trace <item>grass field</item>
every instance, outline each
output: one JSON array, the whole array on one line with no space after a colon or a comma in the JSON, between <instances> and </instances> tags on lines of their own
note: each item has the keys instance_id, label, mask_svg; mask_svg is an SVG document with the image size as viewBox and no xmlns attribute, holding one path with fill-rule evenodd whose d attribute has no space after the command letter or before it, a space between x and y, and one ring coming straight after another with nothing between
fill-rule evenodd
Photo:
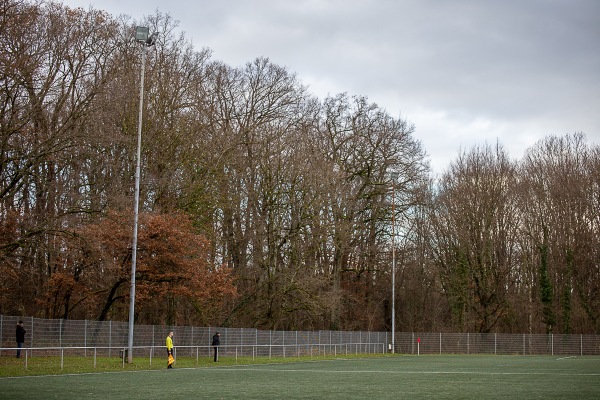
<instances>
[{"instance_id":1,"label":"grass field","mask_svg":"<svg viewBox=\"0 0 600 400\"><path fill-rule=\"evenodd\" d=\"M184 367L195 364L195 360L178 360L176 368L169 370L160 365L154 365L155 370L125 369L114 372L103 372L50 375L0 377L0 399L264 399L538 399L600 399L600 357L516 356L440 356L408 356L398 355L365 358L299 360L281 363L234 364L224 358L220 363L208 366Z\"/></svg>"}]
</instances>

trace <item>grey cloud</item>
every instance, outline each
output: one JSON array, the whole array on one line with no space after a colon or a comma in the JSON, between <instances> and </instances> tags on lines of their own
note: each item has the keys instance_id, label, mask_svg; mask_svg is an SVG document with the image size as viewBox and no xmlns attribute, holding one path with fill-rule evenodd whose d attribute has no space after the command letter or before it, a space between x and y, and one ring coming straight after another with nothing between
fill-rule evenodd
<instances>
[{"instance_id":1,"label":"grey cloud","mask_svg":"<svg viewBox=\"0 0 600 400\"><path fill-rule=\"evenodd\" d=\"M331 91L366 95L395 116L400 112L409 120L413 120L404 110L413 110L417 133L426 142L434 142L440 136L457 141L444 147L453 154L462 146L495 135L501 143L517 143L524 137L540 139L549 134L584 131L592 141L600 142L600 50L600 0L457 0L453 1L431 0L297 0L293 1L271 0L188 1L174 0L167 3L156 0L118 2L107 0L95 0L96 8L102 8L113 14L143 10L149 15L157 8L181 21L181 27L198 47L211 47L215 58L237 67L262 55L312 81L314 91L321 95Z\"/></svg>"}]
</instances>

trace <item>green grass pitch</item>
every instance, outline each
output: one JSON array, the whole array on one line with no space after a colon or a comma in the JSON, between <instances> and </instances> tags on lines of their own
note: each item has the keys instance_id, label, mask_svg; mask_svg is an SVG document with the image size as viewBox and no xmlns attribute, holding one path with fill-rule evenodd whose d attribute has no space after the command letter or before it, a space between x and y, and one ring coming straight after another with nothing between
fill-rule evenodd
<instances>
[{"instance_id":1,"label":"green grass pitch","mask_svg":"<svg viewBox=\"0 0 600 400\"><path fill-rule=\"evenodd\" d=\"M162 369L12 377L0 377L0 398L9 399L246 399L418 399L600 399L600 357L439 355L415 356L394 355L390 356L258 364L217 364L195 367L180 367L181 362L172 370Z\"/></svg>"}]
</instances>

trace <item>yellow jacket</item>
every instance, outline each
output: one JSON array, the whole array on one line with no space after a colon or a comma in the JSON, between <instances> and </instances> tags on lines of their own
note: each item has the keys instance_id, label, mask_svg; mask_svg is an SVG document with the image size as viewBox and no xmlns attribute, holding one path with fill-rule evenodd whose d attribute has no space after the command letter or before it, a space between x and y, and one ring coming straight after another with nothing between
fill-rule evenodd
<instances>
[{"instance_id":1,"label":"yellow jacket","mask_svg":"<svg viewBox=\"0 0 600 400\"><path fill-rule=\"evenodd\" d=\"M167 336L166 340L166 344L167 350L171 351L173 347L173 342L171 337L169 336Z\"/></svg>"}]
</instances>

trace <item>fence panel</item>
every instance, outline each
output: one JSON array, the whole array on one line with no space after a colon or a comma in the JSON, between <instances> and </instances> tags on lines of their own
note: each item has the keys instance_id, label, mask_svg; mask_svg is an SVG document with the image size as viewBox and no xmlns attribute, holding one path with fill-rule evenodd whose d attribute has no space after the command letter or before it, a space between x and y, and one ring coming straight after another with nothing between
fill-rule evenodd
<instances>
[{"instance_id":1,"label":"fence panel","mask_svg":"<svg viewBox=\"0 0 600 400\"><path fill-rule=\"evenodd\" d=\"M580 341L581 345L580 350L580 355L587 355L592 354L596 355L600 354L600 335L580 335Z\"/></svg>"},{"instance_id":2,"label":"fence panel","mask_svg":"<svg viewBox=\"0 0 600 400\"><path fill-rule=\"evenodd\" d=\"M391 338L388 332L342 331L321 330L317 331L268 331L249 328L199 327L184 326L136 325L134 331L134 346L141 349L133 351L139 354L162 355L167 334L171 330L175 331L174 341L177 353L184 356L211 357L212 336L217 332L221 332L222 356L253 356L286 357L379 353L391 351ZM410 332L396 332L394 353L403 354L500 354L537 355L600 355L600 335L595 335L462 333ZM92 347L98 355L122 356L121 350L128 348L128 322L117 321L54 320L0 315L0 348L15 348L15 328L18 320L23 319L26 331L26 347L36 348L30 352L39 356L44 351L39 348L65 348L71 348L71 352L80 352L85 355Z\"/></svg>"}]
</instances>

